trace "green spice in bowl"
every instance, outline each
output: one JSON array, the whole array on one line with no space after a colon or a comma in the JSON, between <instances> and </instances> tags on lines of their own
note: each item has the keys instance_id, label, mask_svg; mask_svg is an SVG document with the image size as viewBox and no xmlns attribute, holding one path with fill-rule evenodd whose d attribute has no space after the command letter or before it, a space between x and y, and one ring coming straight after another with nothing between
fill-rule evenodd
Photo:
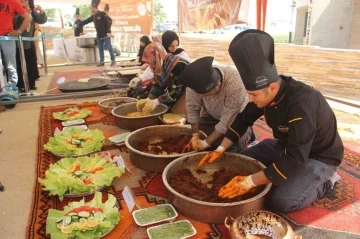
<instances>
[{"instance_id":1,"label":"green spice in bowl","mask_svg":"<svg viewBox=\"0 0 360 239\"><path fill-rule=\"evenodd\" d=\"M178 215L172 205L168 204L163 204L144 209L137 210L132 213L135 221L137 225L142 226L146 226L151 224L158 223L164 221L170 221L175 219Z\"/></svg>"},{"instance_id":2,"label":"green spice in bowl","mask_svg":"<svg viewBox=\"0 0 360 239\"><path fill-rule=\"evenodd\" d=\"M184 239L192 236L196 234L197 232L196 230L191 223L187 220L183 220L175 222L159 225L160 226L151 227L147 229L147 233L150 239Z\"/></svg>"}]
</instances>

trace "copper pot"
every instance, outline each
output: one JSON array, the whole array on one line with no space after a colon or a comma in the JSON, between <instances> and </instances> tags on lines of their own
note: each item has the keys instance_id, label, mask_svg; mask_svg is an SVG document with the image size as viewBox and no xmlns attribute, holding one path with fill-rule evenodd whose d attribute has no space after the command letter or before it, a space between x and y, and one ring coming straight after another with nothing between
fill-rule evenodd
<instances>
[{"instance_id":1,"label":"copper pot","mask_svg":"<svg viewBox=\"0 0 360 239\"><path fill-rule=\"evenodd\" d=\"M243 214L235 219L230 216L226 216L224 224L229 229L232 239L300 239L303 237L300 235L296 235L290 225L283 218L276 214L266 211L251 211Z\"/></svg>"}]
</instances>

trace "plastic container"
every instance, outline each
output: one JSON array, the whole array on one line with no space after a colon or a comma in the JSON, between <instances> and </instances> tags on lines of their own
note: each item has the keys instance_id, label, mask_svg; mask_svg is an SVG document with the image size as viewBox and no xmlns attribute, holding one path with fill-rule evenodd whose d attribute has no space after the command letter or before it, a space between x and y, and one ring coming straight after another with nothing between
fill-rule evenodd
<instances>
[{"instance_id":1,"label":"plastic container","mask_svg":"<svg viewBox=\"0 0 360 239\"><path fill-rule=\"evenodd\" d=\"M75 120L66 121L62 122L63 127L64 126L67 126L80 125L86 122L85 121L84 119L77 119Z\"/></svg>"},{"instance_id":2,"label":"plastic container","mask_svg":"<svg viewBox=\"0 0 360 239\"><path fill-rule=\"evenodd\" d=\"M75 125L73 126L63 127L63 131L71 130L72 128L76 128L80 130L83 130L84 131L88 129L89 128L85 125Z\"/></svg>"},{"instance_id":3,"label":"plastic container","mask_svg":"<svg viewBox=\"0 0 360 239\"><path fill-rule=\"evenodd\" d=\"M161 204L153 207L137 210L135 210L132 214L136 224L140 226L146 226L157 223L167 221L172 221L179 215L171 204Z\"/></svg>"},{"instance_id":4,"label":"plastic container","mask_svg":"<svg viewBox=\"0 0 360 239\"><path fill-rule=\"evenodd\" d=\"M193 225L187 220L182 220L176 222L164 224L148 228L147 233L150 239L183 239L188 238L194 236L197 232Z\"/></svg>"},{"instance_id":5,"label":"plastic container","mask_svg":"<svg viewBox=\"0 0 360 239\"><path fill-rule=\"evenodd\" d=\"M19 99L19 92L17 87L10 85L6 85L8 86L3 87L0 92L0 101L14 101ZM16 104L15 103L10 105L5 105L6 110L7 109L11 109L14 108Z\"/></svg>"}]
</instances>

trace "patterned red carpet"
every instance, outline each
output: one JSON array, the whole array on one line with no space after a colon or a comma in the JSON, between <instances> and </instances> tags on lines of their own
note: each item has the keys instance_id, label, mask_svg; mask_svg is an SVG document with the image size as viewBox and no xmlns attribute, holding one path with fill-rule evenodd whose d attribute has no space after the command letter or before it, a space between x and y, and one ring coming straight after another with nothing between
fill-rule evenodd
<instances>
[{"instance_id":1,"label":"patterned red carpet","mask_svg":"<svg viewBox=\"0 0 360 239\"><path fill-rule=\"evenodd\" d=\"M350 239L360 238L360 181L360 155L347 147L343 163L340 168L339 173L342 178L333 191L329 193L309 207L283 216L287 219L297 234L302 234L303 238ZM112 186L106 189L104 193L111 193L117 198L122 218L120 222L106 238L146 238L146 228L138 227L126 207L122 197L121 192L126 185L132 188L136 196L137 202L141 207L145 207L166 202L168 193L162 182L160 174L146 172L131 165L124 147L119 148L106 141L103 150L109 150L122 155L130 169L131 173L127 172L114 182ZM56 197L52 197L42 190L39 184L35 181L32 208L29 220L26 238L49 238L45 231L47 212L50 208L62 209L70 200L66 198L61 202ZM41 108L40 127L38 142L37 177L43 177L50 164L59 160L51 154L44 151L43 146L52 135L56 127L61 128L61 123L52 118L52 113L56 111L62 111L70 106L45 107ZM102 114L95 103L85 103L78 106L88 108L93 112L92 116L86 119L89 128L98 128L104 132L106 138L122 131L114 125L114 117ZM223 225L212 225L190 220L198 232L193 238L230 238L228 231ZM258 121L254 127L258 139L271 138L271 133L264 122ZM183 219L183 215L179 215L178 219ZM91 199L91 195L85 199Z\"/></svg>"}]
</instances>

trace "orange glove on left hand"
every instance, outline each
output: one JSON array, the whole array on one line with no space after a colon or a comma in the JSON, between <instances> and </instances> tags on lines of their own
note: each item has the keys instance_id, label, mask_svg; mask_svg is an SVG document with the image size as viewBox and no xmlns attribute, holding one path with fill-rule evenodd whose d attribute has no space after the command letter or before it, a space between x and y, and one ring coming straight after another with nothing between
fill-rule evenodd
<instances>
[{"instance_id":1,"label":"orange glove on left hand","mask_svg":"<svg viewBox=\"0 0 360 239\"><path fill-rule=\"evenodd\" d=\"M216 160L221 157L225 150L226 149L222 146L218 146L218 148L214 151L206 154L201 160L197 166L197 167L201 167L208 163L211 163L215 161Z\"/></svg>"},{"instance_id":2,"label":"orange glove on left hand","mask_svg":"<svg viewBox=\"0 0 360 239\"><path fill-rule=\"evenodd\" d=\"M231 181L220 189L219 192L218 196L222 197L223 198L229 198L229 199L246 194L248 192L252 189L256 187L256 186L253 182L251 175L247 176L238 176L234 177Z\"/></svg>"}]
</instances>

